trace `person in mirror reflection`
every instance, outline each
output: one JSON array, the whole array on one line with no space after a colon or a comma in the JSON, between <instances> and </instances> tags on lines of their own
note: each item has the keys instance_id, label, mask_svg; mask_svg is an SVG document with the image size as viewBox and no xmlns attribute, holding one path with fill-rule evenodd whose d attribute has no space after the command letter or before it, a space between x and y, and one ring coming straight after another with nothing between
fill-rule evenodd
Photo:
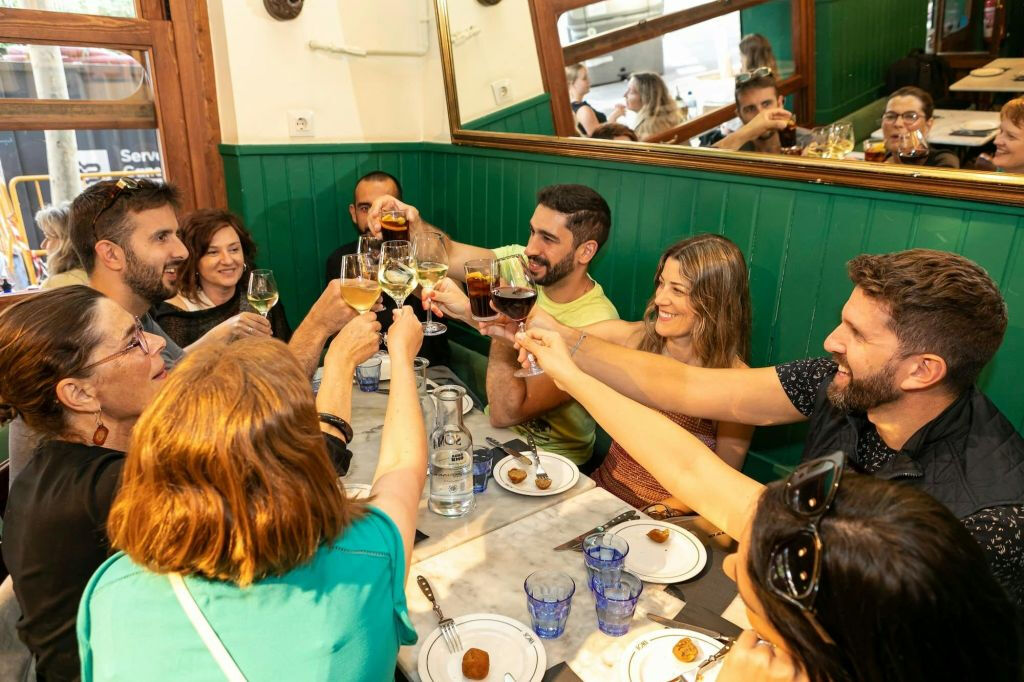
<instances>
[{"instance_id":1,"label":"person in mirror reflection","mask_svg":"<svg viewBox=\"0 0 1024 682\"><path fill-rule=\"evenodd\" d=\"M1024 535L1017 530L1024 526L1024 438L977 386L978 376L999 349L1007 328L1007 307L999 288L982 267L958 254L926 249L914 249L895 253L857 256L846 265L854 289L843 307L840 322L823 343L829 357L801 359L772 367L719 369L698 367L586 337L572 357L583 369L619 391L654 408L721 421L759 425L810 422L804 444L805 460L840 447L848 453L854 470L894 480L932 495L953 512L984 550L994 574L1018 604L1024 609ZM537 315L527 326L558 330L567 345L577 344L581 332Z\"/></svg>"},{"instance_id":2,"label":"person in mirror reflection","mask_svg":"<svg viewBox=\"0 0 1024 682\"><path fill-rule=\"evenodd\" d=\"M912 86L897 89L890 97L882 117L882 132L887 153L885 163L901 163L899 156L900 137L909 131L920 130L927 137L934 123L934 103L931 95L922 89ZM954 152L936 148L930 144L928 156L921 165L946 168L960 168L959 160Z\"/></svg>"},{"instance_id":3,"label":"person in mirror reflection","mask_svg":"<svg viewBox=\"0 0 1024 682\"><path fill-rule=\"evenodd\" d=\"M587 67L582 64L578 63L565 67L566 80L568 84L570 101L575 117L577 129L581 135L585 137L590 136L599 125L607 122L606 114L596 110L583 99L590 89L589 73Z\"/></svg>"},{"instance_id":4,"label":"person in mirror reflection","mask_svg":"<svg viewBox=\"0 0 1024 682\"><path fill-rule=\"evenodd\" d=\"M784 97L779 94L775 77L767 67L760 67L754 71L741 74L736 78L735 97L738 115L743 124L741 128L714 143L716 148L750 152L777 154L781 153L778 131L786 127L793 117L792 113L784 108ZM805 146L809 133L798 128L798 146Z\"/></svg>"},{"instance_id":5,"label":"person in mirror reflection","mask_svg":"<svg viewBox=\"0 0 1024 682\"><path fill-rule=\"evenodd\" d=\"M392 681L399 647L417 642L405 600L405 583L411 559L418 505L426 475L426 440L412 366L422 337L421 324L408 306L395 312L388 333L392 375L379 459L368 501L350 501L331 466L317 427L319 410L302 367L277 339L249 338L222 348L206 347L188 355L138 421L124 465L124 477L106 524L115 553L93 574L82 596L77 628L84 681L213 679L231 670L242 675L231 679L311 681L346 679ZM196 621L209 623L218 642L200 640ZM221 644L232 665L215 662ZM189 619L186 606L194 601L201 614Z\"/></svg>"},{"instance_id":6,"label":"person in mirror reflection","mask_svg":"<svg viewBox=\"0 0 1024 682\"><path fill-rule=\"evenodd\" d=\"M152 314L157 323L178 346L190 346L219 324L233 319L232 338L252 335L273 336L287 343L292 333L285 314L284 306L275 305L265 318L252 310L246 299L247 282L246 275L255 267L256 245L239 217L229 211L218 209L200 209L180 219L180 236L190 255L181 265L178 295L153 307Z\"/></svg>"},{"instance_id":7,"label":"person in mirror reflection","mask_svg":"<svg viewBox=\"0 0 1024 682\"><path fill-rule=\"evenodd\" d=\"M780 73L771 43L766 37L760 34L755 33L743 36L738 47L741 58L741 71L750 73L760 67L765 67L778 77Z\"/></svg>"},{"instance_id":8,"label":"person in mirror reflection","mask_svg":"<svg viewBox=\"0 0 1024 682\"><path fill-rule=\"evenodd\" d=\"M564 323L582 326L618 318L617 310L600 285L589 274L590 264L609 237L611 226L611 211L603 196L584 185L564 184L544 187L537 192L537 204L529 222L526 245L518 244L489 249L458 242L422 219L417 209L392 197L379 198L370 210L369 223L375 235L380 233L380 215L383 210L403 210L413 235L424 229L444 236L449 262L448 275L464 284L466 277L466 262L478 259L489 260L520 254L526 259L530 276L537 286L536 305ZM515 377L514 372L518 370L517 354L511 341L504 335L491 343L486 376L487 411L492 425L530 434L540 448L565 456L578 464L585 464L592 456L595 437L594 422L578 403L542 375L527 378Z\"/></svg>"},{"instance_id":9,"label":"person in mirror reflection","mask_svg":"<svg viewBox=\"0 0 1024 682\"><path fill-rule=\"evenodd\" d=\"M1001 109L1000 128L995 140L995 152L992 156L984 155L980 156L988 163L987 167L979 164L978 168L982 170L997 170L1002 172L1024 174L1024 97L1017 97L1007 102Z\"/></svg>"},{"instance_id":10,"label":"person in mirror reflection","mask_svg":"<svg viewBox=\"0 0 1024 682\"><path fill-rule=\"evenodd\" d=\"M717 675L720 682L855 682L993 679L1017 681L1024 679L1024 645L1016 610L986 564L986 557L957 518L934 497L901 483L855 473L842 449L801 464L786 480L763 485L729 466L690 433L659 413L621 394L576 366L562 337L555 331L532 329L516 337L560 387L577 397L613 437L622 442L665 488L740 543L737 552L725 558L723 569L735 581L753 630L742 634Z\"/></svg>"},{"instance_id":11,"label":"person in mirror reflection","mask_svg":"<svg viewBox=\"0 0 1024 682\"><path fill-rule=\"evenodd\" d=\"M596 127L591 134L591 139L604 139L622 141L630 141L637 142L639 139L634 131L627 126L617 123L604 123Z\"/></svg>"},{"instance_id":12,"label":"person in mirror reflection","mask_svg":"<svg viewBox=\"0 0 1024 682\"><path fill-rule=\"evenodd\" d=\"M44 238L39 246L47 252L46 264L47 276L41 285L43 289L50 289L73 284L88 284L88 275L82 267L79 257L75 252L69 238L68 227L70 216L70 201L61 204L45 207L36 213L35 221Z\"/></svg>"},{"instance_id":13,"label":"person in mirror reflection","mask_svg":"<svg viewBox=\"0 0 1024 682\"><path fill-rule=\"evenodd\" d=\"M4 521L3 560L13 579L15 594L23 616L18 623L19 634L35 658L40 679L64 681L78 680L80 668L75 633L77 605L90 574L111 554L106 529L107 514L121 481L125 454L139 418L172 374L163 353L166 342L162 336L144 330L140 322L115 301L88 287L75 285L41 293L16 304L0 313L0 422L18 415L41 439L30 459L12 483ZM356 365L376 352L379 326L372 312L351 321L333 341L325 358L323 383L316 399L316 410L350 420L352 376ZM331 424L321 423L322 440L336 474L346 473L351 457L343 433ZM197 428L184 414L194 406L177 405L178 414L168 418L183 428ZM296 362L279 341L270 345L292 364ZM211 355L226 353L231 345L209 344ZM212 427L207 431L193 431L204 439L218 430ZM247 414L228 410L216 417ZM251 383L235 399L253 389Z\"/></svg>"},{"instance_id":14,"label":"person in mirror reflection","mask_svg":"<svg viewBox=\"0 0 1024 682\"><path fill-rule=\"evenodd\" d=\"M608 121L614 123L624 116L626 108L636 113L637 117L633 129L642 142L683 123L686 117L672 96L660 75L652 72L636 72L630 76L624 96L626 103L616 105Z\"/></svg>"},{"instance_id":15,"label":"person in mirror reflection","mask_svg":"<svg viewBox=\"0 0 1024 682\"><path fill-rule=\"evenodd\" d=\"M705 367L744 367L748 356L751 318L747 268L742 252L733 242L719 235L704 233L673 244L661 256L654 279L654 292L640 321L609 320L581 328L581 332L622 346L659 354L690 365ZM595 482L632 506L641 508L660 502L674 511L687 511L686 504L674 497L618 443L614 441L601 465L591 475ZM664 415L694 435L732 467L742 469L754 427L730 422L717 422L663 410ZM470 322L468 298L450 279L429 297L435 300L435 312ZM479 323L483 332L496 335L504 328L509 335L514 335L518 327L500 319L494 322ZM546 313L538 311L535 317Z\"/></svg>"}]
</instances>

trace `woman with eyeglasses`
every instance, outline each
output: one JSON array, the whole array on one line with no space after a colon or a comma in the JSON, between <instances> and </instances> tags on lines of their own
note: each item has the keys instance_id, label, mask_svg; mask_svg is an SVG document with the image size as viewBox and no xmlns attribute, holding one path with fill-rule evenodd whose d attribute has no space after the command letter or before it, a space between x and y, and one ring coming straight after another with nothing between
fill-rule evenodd
<instances>
[{"instance_id":1,"label":"woman with eyeglasses","mask_svg":"<svg viewBox=\"0 0 1024 682\"><path fill-rule=\"evenodd\" d=\"M984 554L959 521L944 506L926 494L895 482L844 472L845 457L840 453L804 463L786 480L764 486L727 465L695 437L660 414L620 394L577 368L559 334L535 329L516 337L560 388L579 400L592 416L671 492L739 542L738 552L726 558L724 569L735 581L754 631L744 633L724 660L718 682L927 682L939 680L1024 680L1021 630L1013 604L989 571Z\"/></svg>"},{"instance_id":2,"label":"woman with eyeglasses","mask_svg":"<svg viewBox=\"0 0 1024 682\"><path fill-rule=\"evenodd\" d=\"M908 136L918 130L925 140L934 123L934 103L930 93L911 85L897 90L890 96L881 119L884 142L887 153L885 163L904 163L900 157L901 142L906 148ZM926 157L916 165L946 168L960 168L959 159L953 152L928 145Z\"/></svg>"},{"instance_id":3,"label":"woman with eyeglasses","mask_svg":"<svg viewBox=\"0 0 1024 682\"><path fill-rule=\"evenodd\" d=\"M11 575L22 616L18 624L19 635L34 655L40 680L76 680L80 675L75 629L78 602L91 573L110 555L105 522L120 481L125 454L137 419L161 389L169 373L161 353L166 340L143 330L139 321L112 300L89 287L75 285L40 293L15 304L0 313L0 423L20 416L41 438L30 460L12 484L3 523L3 560ZM325 359L325 375L316 403L321 412L345 418L350 414L351 378L354 366L377 351L379 324L371 312L350 322L332 343ZM338 471L345 471L351 456L340 438L325 432Z\"/></svg>"}]
</instances>

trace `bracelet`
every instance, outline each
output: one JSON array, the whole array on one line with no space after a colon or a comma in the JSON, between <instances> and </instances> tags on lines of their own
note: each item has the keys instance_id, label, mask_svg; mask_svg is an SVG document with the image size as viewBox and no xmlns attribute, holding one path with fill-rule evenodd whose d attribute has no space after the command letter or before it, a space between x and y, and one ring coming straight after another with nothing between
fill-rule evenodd
<instances>
[{"instance_id":1,"label":"bracelet","mask_svg":"<svg viewBox=\"0 0 1024 682\"><path fill-rule=\"evenodd\" d=\"M346 443L351 443L354 433L350 424L345 420L333 414L320 412L318 415L320 421L334 427L340 431L343 435Z\"/></svg>"},{"instance_id":2,"label":"bracelet","mask_svg":"<svg viewBox=\"0 0 1024 682\"><path fill-rule=\"evenodd\" d=\"M585 332L581 332L580 337L570 351L569 354L571 358L579 348L587 335Z\"/></svg>"}]
</instances>

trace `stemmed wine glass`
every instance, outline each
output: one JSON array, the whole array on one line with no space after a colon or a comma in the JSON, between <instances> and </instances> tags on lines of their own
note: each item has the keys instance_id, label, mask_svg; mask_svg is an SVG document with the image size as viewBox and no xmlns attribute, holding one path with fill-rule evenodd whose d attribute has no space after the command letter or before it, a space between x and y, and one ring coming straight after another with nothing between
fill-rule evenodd
<instances>
[{"instance_id":1,"label":"stemmed wine glass","mask_svg":"<svg viewBox=\"0 0 1024 682\"><path fill-rule=\"evenodd\" d=\"M367 254L372 258L375 263L379 263L381 248L383 241L381 238L375 237L369 234L364 234L359 236L357 249L357 253L362 254Z\"/></svg>"},{"instance_id":2,"label":"stemmed wine glass","mask_svg":"<svg viewBox=\"0 0 1024 682\"><path fill-rule=\"evenodd\" d=\"M417 283L415 263L410 242L403 240L395 240L382 243L378 275L378 280L382 289L394 300L398 308L402 307L406 298L415 288Z\"/></svg>"},{"instance_id":3,"label":"stemmed wine glass","mask_svg":"<svg viewBox=\"0 0 1024 682\"><path fill-rule=\"evenodd\" d=\"M252 307L266 319L269 312L278 301L279 297L277 285L272 271L268 269L256 269L251 272L247 293L247 300Z\"/></svg>"},{"instance_id":4,"label":"stemmed wine glass","mask_svg":"<svg viewBox=\"0 0 1024 682\"><path fill-rule=\"evenodd\" d=\"M899 139L897 147L897 155L901 163L921 165L926 162L929 154L929 147L922 129L913 129L901 133Z\"/></svg>"},{"instance_id":5,"label":"stemmed wine glass","mask_svg":"<svg viewBox=\"0 0 1024 682\"><path fill-rule=\"evenodd\" d=\"M346 254L342 258L340 274L340 286L342 298L353 308L360 313L365 313L373 307L380 295L380 284L378 280L378 264L369 253Z\"/></svg>"},{"instance_id":6,"label":"stemmed wine glass","mask_svg":"<svg viewBox=\"0 0 1024 682\"><path fill-rule=\"evenodd\" d=\"M537 300L537 289L529 270L525 256L517 254L497 259L493 265L494 281L491 295L494 306L502 313L511 319L519 322L519 332L525 332L524 322ZM513 375L517 377L526 377L544 374L543 370L537 365L534 357L529 354L530 368L517 370Z\"/></svg>"},{"instance_id":7,"label":"stemmed wine glass","mask_svg":"<svg viewBox=\"0 0 1024 682\"><path fill-rule=\"evenodd\" d=\"M832 124L829 133L829 158L842 159L854 149L856 137L854 128L852 123L848 122L839 122Z\"/></svg>"},{"instance_id":8,"label":"stemmed wine glass","mask_svg":"<svg viewBox=\"0 0 1024 682\"><path fill-rule=\"evenodd\" d=\"M448 269L448 257L444 242L444 238L441 234L421 232L415 235L412 243L416 266L417 279L425 294L431 292L435 285L446 276ZM423 333L427 336L441 335L448 328L442 323L432 320L432 310L428 306L427 313L427 321L423 323Z\"/></svg>"}]
</instances>

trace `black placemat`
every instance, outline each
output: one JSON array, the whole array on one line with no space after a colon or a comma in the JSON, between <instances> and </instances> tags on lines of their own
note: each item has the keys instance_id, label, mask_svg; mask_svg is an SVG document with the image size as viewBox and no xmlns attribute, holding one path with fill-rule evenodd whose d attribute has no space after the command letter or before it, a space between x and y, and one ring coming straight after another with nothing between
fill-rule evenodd
<instances>
[{"instance_id":1,"label":"black placemat","mask_svg":"<svg viewBox=\"0 0 1024 682\"><path fill-rule=\"evenodd\" d=\"M522 452L529 449L527 444L520 439L513 439L502 444L516 452ZM492 461L492 468L498 464L498 462L508 456L501 448L493 447L489 449Z\"/></svg>"},{"instance_id":2,"label":"black placemat","mask_svg":"<svg viewBox=\"0 0 1024 682\"><path fill-rule=\"evenodd\" d=\"M543 682L582 682L581 678L570 668L566 662L562 662L551 667L547 670L542 678Z\"/></svg>"},{"instance_id":3,"label":"black placemat","mask_svg":"<svg viewBox=\"0 0 1024 682\"><path fill-rule=\"evenodd\" d=\"M667 586L665 591L686 603L683 609L672 618L716 630L726 635L736 636L743 630L719 615L731 604L737 594L736 584L723 572L722 564L727 552L714 544L704 530L698 527L691 521L683 521L676 524L694 534L704 545L708 555L708 561L701 573L693 579Z\"/></svg>"}]
</instances>

